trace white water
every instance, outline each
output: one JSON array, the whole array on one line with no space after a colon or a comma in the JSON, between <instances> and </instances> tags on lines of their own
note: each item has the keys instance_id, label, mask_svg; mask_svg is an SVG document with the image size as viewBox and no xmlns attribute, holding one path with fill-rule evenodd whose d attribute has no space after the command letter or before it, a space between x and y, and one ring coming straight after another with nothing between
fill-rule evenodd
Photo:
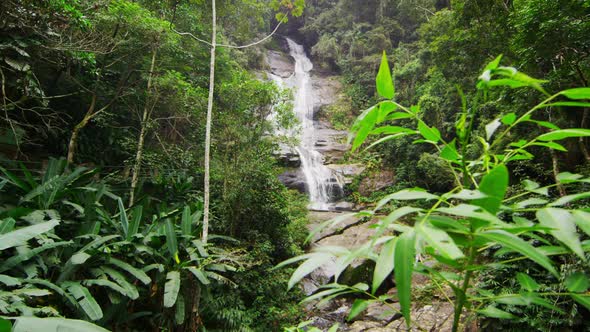
<instances>
[{"instance_id":1,"label":"white water","mask_svg":"<svg viewBox=\"0 0 590 332\"><path fill-rule=\"evenodd\" d=\"M309 73L313 66L310 60L305 53L303 46L296 43L292 40L287 38L290 54L295 59L295 70L293 75L286 79L282 79L275 76L274 80L282 81L281 83L294 89L294 111L301 124L300 143L296 150L300 156L301 164L301 169L305 178L310 200L310 209L325 210L329 210L329 205L331 189L339 186L331 170L324 165L324 159L320 152L316 151L314 147L316 141L313 117L313 108L314 104L311 78Z\"/></svg>"}]
</instances>

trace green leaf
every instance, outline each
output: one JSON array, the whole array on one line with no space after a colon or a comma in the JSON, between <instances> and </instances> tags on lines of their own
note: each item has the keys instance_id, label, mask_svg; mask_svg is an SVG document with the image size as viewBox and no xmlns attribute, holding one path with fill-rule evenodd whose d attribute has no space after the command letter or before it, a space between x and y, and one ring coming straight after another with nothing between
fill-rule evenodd
<instances>
[{"instance_id":1,"label":"green leaf","mask_svg":"<svg viewBox=\"0 0 590 332\"><path fill-rule=\"evenodd\" d=\"M425 223L418 223L415 227L416 231L421 237L425 239L428 244L437 250L439 254L440 254L446 258L453 260L457 260L464 257L463 252L457 247L455 243L449 235L444 231L434 227L429 226Z\"/></svg>"},{"instance_id":2,"label":"green leaf","mask_svg":"<svg viewBox=\"0 0 590 332\"><path fill-rule=\"evenodd\" d=\"M132 216L127 235L127 240L130 240L134 235L138 233L139 227L140 226L143 213L143 206L141 205L136 205L132 210L131 216L132 214Z\"/></svg>"},{"instance_id":3,"label":"green leaf","mask_svg":"<svg viewBox=\"0 0 590 332\"><path fill-rule=\"evenodd\" d=\"M555 201L549 204L549 206L562 206L570 203L571 202L590 197L590 192L583 192L581 193L568 195L561 197Z\"/></svg>"},{"instance_id":4,"label":"green leaf","mask_svg":"<svg viewBox=\"0 0 590 332\"><path fill-rule=\"evenodd\" d=\"M565 281L566 288L571 292L579 293L587 291L590 286L590 282L588 278L585 273L579 272L575 272L567 277Z\"/></svg>"},{"instance_id":5,"label":"green leaf","mask_svg":"<svg viewBox=\"0 0 590 332\"><path fill-rule=\"evenodd\" d=\"M167 273L164 294L164 307L169 308L173 307L177 300L180 287L180 273L177 271L172 271Z\"/></svg>"},{"instance_id":6,"label":"green leaf","mask_svg":"<svg viewBox=\"0 0 590 332\"><path fill-rule=\"evenodd\" d=\"M12 330L12 325L10 321L1 317L0 318L0 332L11 332Z\"/></svg>"},{"instance_id":7,"label":"green leaf","mask_svg":"<svg viewBox=\"0 0 590 332\"><path fill-rule=\"evenodd\" d=\"M537 249L520 238L512 234L502 230L491 230L479 233L476 235L487 240L495 242L505 247L509 248L539 264L555 276L558 278L559 274L552 264L551 260Z\"/></svg>"},{"instance_id":8,"label":"green leaf","mask_svg":"<svg viewBox=\"0 0 590 332\"><path fill-rule=\"evenodd\" d=\"M558 94L560 94L570 99L578 100L585 99L590 99L590 88L584 87L582 88L575 88L562 91Z\"/></svg>"},{"instance_id":9,"label":"green leaf","mask_svg":"<svg viewBox=\"0 0 590 332\"><path fill-rule=\"evenodd\" d=\"M409 189L405 189L389 195L385 197L379 202L378 206L382 206L388 202L392 200L416 200L423 199L427 200L434 199L438 199L439 196L429 193L423 189L419 188L413 188Z\"/></svg>"},{"instance_id":10,"label":"green leaf","mask_svg":"<svg viewBox=\"0 0 590 332\"><path fill-rule=\"evenodd\" d=\"M444 145L444 147L441 151L440 153L440 157L446 160L451 161L455 161L459 160L460 156L456 148L455 138L449 143Z\"/></svg>"},{"instance_id":11,"label":"green leaf","mask_svg":"<svg viewBox=\"0 0 590 332\"><path fill-rule=\"evenodd\" d=\"M316 269L329 261L333 258L332 254L320 252L315 252L310 254L308 259L297 268L291 276L288 285L288 289L290 289L298 282L304 277Z\"/></svg>"},{"instance_id":12,"label":"green leaf","mask_svg":"<svg viewBox=\"0 0 590 332\"><path fill-rule=\"evenodd\" d=\"M120 221L124 236L127 238L129 229L129 224L127 214L121 198L118 198L118 204L120 219Z\"/></svg>"},{"instance_id":13,"label":"green leaf","mask_svg":"<svg viewBox=\"0 0 590 332\"><path fill-rule=\"evenodd\" d=\"M576 229L575 219L569 211L563 209L553 208L544 208L536 212L536 216L539 221L540 225L553 229L549 233L558 240L564 244L569 248L583 260L585 260L585 256Z\"/></svg>"},{"instance_id":14,"label":"green leaf","mask_svg":"<svg viewBox=\"0 0 590 332\"><path fill-rule=\"evenodd\" d=\"M531 144L533 146L541 146L556 150L566 152L568 151L565 147L560 144L556 143L557 142L549 141L551 142L541 143L540 142Z\"/></svg>"},{"instance_id":15,"label":"green leaf","mask_svg":"<svg viewBox=\"0 0 590 332\"><path fill-rule=\"evenodd\" d=\"M9 218L1 220L0 221L0 235L5 234L14 230L14 229L16 222L13 218Z\"/></svg>"},{"instance_id":16,"label":"green leaf","mask_svg":"<svg viewBox=\"0 0 590 332\"><path fill-rule=\"evenodd\" d=\"M441 138L440 132L436 128L427 126L422 120L418 120L418 129L421 135L427 140L435 142L438 142Z\"/></svg>"},{"instance_id":17,"label":"green leaf","mask_svg":"<svg viewBox=\"0 0 590 332\"><path fill-rule=\"evenodd\" d=\"M123 261L111 257L108 260L109 263L120 268L121 269L132 275L139 280L144 284L147 285L151 282L151 278L143 271Z\"/></svg>"},{"instance_id":18,"label":"green leaf","mask_svg":"<svg viewBox=\"0 0 590 332\"><path fill-rule=\"evenodd\" d=\"M503 56L504 55L500 54L492 61L488 63L484 69L484 73L486 71L490 71L495 69L498 68L500 62Z\"/></svg>"},{"instance_id":19,"label":"green leaf","mask_svg":"<svg viewBox=\"0 0 590 332\"><path fill-rule=\"evenodd\" d=\"M165 221L165 227L166 243L171 257L176 257L176 256L178 252L178 243L176 234L174 226L172 222L168 217Z\"/></svg>"},{"instance_id":20,"label":"green leaf","mask_svg":"<svg viewBox=\"0 0 590 332\"><path fill-rule=\"evenodd\" d=\"M590 236L590 213L584 211L578 210L576 210L572 212L573 217L576 224L583 232Z\"/></svg>"},{"instance_id":21,"label":"green leaf","mask_svg":"<svg viewBox=\"0 0 590 332\"><path fill-rule=\"evenodd\" d=\"M381 251L376 263L373 275L372 286L372 292L374 295L376 291L387 277L394 269L394 251L397 240L397 238L393 238L382 245Z\"/></svg>"},{"instance_id":22,"label":"green leaf","mask_svg":"<svg viewBox=\"0 0 590 332\"><path fill-rule=\"evenodd\" d=\"M76 282L66 282L62 284L67 290L75 299L79 305L86 314L90 320L95 321L100 319L104 316L101 308L88 290L88 289L82 286Z\"/></svg>"},{"instance_id":23,"label":"green leaf","mask_svg":"<svg viewBox=\"0 0 590 332\"><path fill-rule=\"evenodd\" d=\"M537 139L543 141L548 141L561 140L566 138L577 137L585 137L590 136L590 129L585 129L575 128L573 129L567 129L555 130L545 134L538 136Z\"/></svg>"},{"instance_id":24,"label":"green leaf","mask_svg":"<svg viewBox=\"0 0 590 332\"><path fill-rule=\"evenodd\" d=\"M351 134L354 134L354 139L352 143L351 151L355 151L365 140L369 134L373 129L376 123L378 117L379 109L375 107L371 107L371 108L363 112L356 120L354 124L351 129ZM353 136L350 135L349 140Z\"/></svg>"},{"instance_id":25,"label":"green leaf","mask_svg":"<svg viewBox=\"0 0 590 332\"><path fill-rule=\"evenodd\" d=\"M489 306L485 308L480 310L477 310L477 312L485 316L494 318L503 319L513 319L517 318L517 317L509 313L499 309L493 306Z\"/></svg>"},{"instance_id":26,"label":"green leaf","mask_svg":"<svg viewBox=\"0 0 590 332\"><path fill-rule=\"evenodd\" d=\"M54 219L34 225L21 228L12 231L4 234L0 235L0 251L13 247L25 244L29 240L35 237L47 232L51 230L59 224L59 221Z\"/></svg>"},{"instance_id":27,"label":"green leaf","mask_svg":"<svg viewBox=\"0 0 590 332\"><path fill-rule=\"evenodd\" d=\"M38 247L32 249L22 250L16 255L14 255L4 261L5 262L0 263L0 272L3 272L9 270L18 265L32 258L37 257L41 252L61 246L70 245L74 243L71 241L62 241L60 242L50 242Z\"/></svg>"},{"instance_id":28,"label":"green leaf","mask_svg":"<svg viewBox=\"0 0 590 332\"><path fill-rule=\"evenodd\" d=\"M98 270L107 275L111 278L119 285L125 290L125 295L132 299L136 299L139 297L139 293L137 287L129 282L125 277L125 276L118 272L118 271L108 267L103 267Z\"/></svg>"},{"instance_id":29,"label":"green leaf","mask_svg":"<svg viewBox=\"0 0 590 332\"><path fill-rule=\"evenodd\" d=\"M106 279L85 279L82 283L86 286L97 286L106 287L111 289L125 296L127 296L133 299L125 289L116 283Z\"/></svg>"},{"instance_id":30,"label":"green leaf","mask_svg":"<svg viewBox=\"0 0 590 332\"><path fill-rule=\"evenodd\" d=\"M388 134L388 135L392 134L403 133L414 133L414 131L410 129L404 127L396 126L384 126L376 128L370 132L371 135Z\"/></svg>"},{"instance_id":31,"label":"green leaf","mask_svg":"<svg viewBox=\"0 0 590 332\"><path fill-rule=\"evenodd\" d=\"M384 51L382 56L381 63L376 79L376 85L378 94L384 98L389 99L393 99L394 97L395 91L390 69L388 63L387 57L385 51Z\"/></svg>"},{"instance_id":32,"label":"green leaf","mask_svg":"<svg viewBox=\"0 0 590 332\"><path fill-rule=\"evenodd\" d=\"M339 327L339 323L335 323L333 326L332 325L328 331L329 332L337 332Z\"/></svg>"},{"instance_id":33,"label":"green leaf","mask_svg":"<svg viewBox=\"0 0 590 332\"><path fill-rule=\"evenodd\" d=\"M182 234L186 236L188 236L192 234L192 224L191 211L189 206L185 206L183 211L181 223Z\"/></svg>"},{"instance_id":34,"label":"green leaf","mask_svg":"<svg viewBox=\"0 0 590 332\"><path fill-rule=\"evenodd\" d=\"M398 105L390 101L383 101L378 104L379 106L379 115L377 120L376 123L380 123L384 121L389 118L389 114L394 111L398 108ZM396 112L402 115L407 115L407 117L411 117L411 115L406 113Z\"/></svg>"},{"instance_id":35,"label":"green leaf","mask_svg":"<svg viewBox=\"0 0 590 332\"><path fill-rule=\"evenodd\" d=\"M415 240L416 238L414 230L410 230L402 234L398 239L395 248L394 258L395 270L395 279L401 311L405 319L407 326L409 327L411 323L411 318L410 314L411 308L411 292L413 267L415 259Z\"/></svg>"},{"instance_id":36,"label":"green leaf","mask_svg":"<svg viewBox=\"0 0 590 332\"><path fill-rule=\"evenodd\" d=\"M184 297L180 294L177 301L175 311L175 321L177 325L182 325L185 319L185 304Z\"/></svg>"},{"instance_id":37,"label":"green leaf","mask_svg":"<svg viewBox=\"0 0 590 332\"><path fill-rule=\"evenodd\" d=\"M493 169L487 174L482 179L478 190L487 195L487 197L473 201L473 204L481 207L492 214L496 214L498 212L505 195L508 185L509 179L508 168L504 165L499 165Z\"/></svg>"},{"instance_id":38,"label":"green leaf","mask_svg":"<svg viewBox=\"0 0 590 332\"><path fill-rule=\"evenodd\" d=\"M6 275L0 274L0 283L4 284L6 286L11 287L18 286L22 283L19 280L19 279Z\"/></svg>"},{"instance_id":39,"label":"green leaf","mask_svg":"<svg viewBox=\"0 0 590 332\"><path fill-rule=\"evenodd\" d=\"M73 331L96 332L109 332L109 331L101 327L85 321L79 320L69 319L58 317L43 318L20 316L16 318L14 327L12 332L28 332L32 331L55 332Z\"/></svg>"},{"instance_id":40,"label":"green leaf","mask_svg":"<svg viewBox=\"0 0 590 332\"><path fill-rule=\"evenodd\" d=\"M570 294L571 297L577 302L585 307L589 310L590 310L590 296L585 296L574 294Z\"/></svg>"},{"instance_id":41,"label":"green leaf","mask_svg":"<svg viewBox=\"0 0 590 332\"><path fill-rule=\"evenodd\" d=\"M201 270L196 267L192 266L188 266L190 267L186 267L203 285L207 285L211 283L210 282L206 276Z\"/></svg>"},{"instance_id":42,"label":"green leaf","mask_svg":"<svg viewBox=\"0 0 590 332\"><path fill-rule=\"evenodd\" d=\"M360 299L356 299L353 304L350 310L349 314L347 318L347 321L351 321L353 319L357 316L369 306L370 302L367 300Z\"/></svg>"},{"instance_id":43,"label":"green leaf","mask_svg":"<svg viewBox=\"0 0 590 332\"><path fill-rule=\"evenodd\" d=\"M523 289L529 291L537 291L540 287L538 283L533 279L529 276L523 273L518 273L517 275L517 279L522 288Z\"/></svg>"},{"instance_id":44,"label":"green leaf","mask_svg":"<svg viewBox=\"0 0 590 332\"><path fill-rule=\"evenodd\" d=\"M510 125L514 123L516 119L516 114L514 113L508 113L501 118L501 122L506 125Z\"/></svg>"}]
</instances>

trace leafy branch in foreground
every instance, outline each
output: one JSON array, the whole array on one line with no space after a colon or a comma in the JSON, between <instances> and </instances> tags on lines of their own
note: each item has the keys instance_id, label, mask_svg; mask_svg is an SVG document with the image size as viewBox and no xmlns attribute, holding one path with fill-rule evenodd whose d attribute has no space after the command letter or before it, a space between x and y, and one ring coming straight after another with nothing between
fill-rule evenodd
<instances>
[{"instance_id":1,"label":"leafy branch in foreground","mask_svg":"<svg viewBox=\"0 0 590 332\"><path fill-rule=\"evenodd\" d=\"M552 197L549 191L557 186L574 186L590 183L590 179L578 174L560 173L556 178L559 183L543 186L527 179L523 183L524 191L507 196L510 177L509 165L515 161L535 158L529 149L536 147L567 151L560 141L569 138L590 136L590 130L581 128L560 129L550 122L533 118L538 110L560 107L577 108L590 107L590 88L574 88L551 95L541 87L545 81L535 79L510 67L500 66L501 55L487 65L478 81L479 98L485 99L489 90L497 87L532 88L544 95L546 99L521 115L510 113L500 115L485 127L485 137L478 136L473 128L478 108L476 102L469 109L463 96L463 109L455 125L455 137L442 137L440 130L425 123L419 105L405 107L394 100L395 90L385 53L376 80L377 92L384 100L363 112L354 123L351 136L352 150L358 150L369 136L382 136L366 148L368 149L387 141L407 136L417 137L413 142L431 145L452 171L456 186L449 192L439 195L417 188L405 189L382 198L373 210L360 212L356 216L378 216L376 233L371 241L354 250L337 247L319 247L314 252L286 261L280 265L304 261L294 273L289 283L290 288L308 274L329 260L336 259L337 264L335 280L354 259L368 259L376 262L372 285L358 284L352 287L333 283L310 298L326 300L349 293L367 293L364 299L356 299L350 314L351 319L365 309L372 300L385 302L387 298L375 297L376 292L388 275L394 272L399 304L407 325L411 326L412 276L415 271L428 275L434 283L447 285L454 294L453 299L447 298L454 306L453 331L458 331L461 325L479 315L511 320L515 316L499 308L500 303L521 306L534 305L560 313L554 299L566 296L590 310L589 276L582 272L562 276L558 256L573 256L585 262L590 248L590 240L583 240L590 232L590 212L575 206L577 201L590 197L590 192L583 191L557 198ZM525 261L548 272L556 280L565 280L564 292L541 292L535 280L524 274L514 276L521 286L520 293L494 294L474 286L479 274L495 266ZM545 131L531 138L511 141L509 133L517 126L525 123L538 125ZM429 208L405 205L384 216L379 211L391 201L419 201L427 201ZM515 256L509 261L492 261L483 254L490 251L501 251ZM429 257L437 262L434 268L422 263L419 257ZM481 152L477 157L467 153L469 147L477 145ZM323 226L340 223L342 219L336 219Z\"/></svg>"}]
</instances>

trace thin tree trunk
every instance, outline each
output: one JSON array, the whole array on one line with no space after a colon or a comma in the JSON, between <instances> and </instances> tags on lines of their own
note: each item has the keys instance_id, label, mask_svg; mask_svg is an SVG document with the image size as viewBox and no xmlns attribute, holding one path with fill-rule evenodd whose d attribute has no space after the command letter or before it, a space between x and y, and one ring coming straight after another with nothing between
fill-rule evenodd
<instances>
[{"instance_id":1,"label":"thin tree trunk","mask_svg":"<svg viewBox=\"0 0 590 332\"><path fill-rule=\"evenodd\" d=\"M566 196L565 195L567 194L565 189L563 185L559 182L558 178L558 174L560 173L558 162L558 158L556 153L554 149L550 149L550 153L552 161L553 174L556 185L557 183L557 187L560 197Z\"/></svg>"},{"instance_id":2,"label":"thin tree trunk","mask_svg":"<svg viewBox=\"0 0 590 332\"><path fill-rule=\"evenodd\" d=\"M211 134L212 111L213 105L214 84L215 72L216 39L216 4L215 0L212 0L212 29L210 67L209 90L207 113L205 145L204 176L204 204L203 219L202 242L207 244L209 223L210 187L210 156Z\"/></svg>"},{"instance_id":3,"label":"thin tree trunk","mask_svg":"<svg viewBox=\"0 0 590 332\"><path fill-rule=\"evenodd\" d=\"M147 94L142 117L141 123L141 127L136 154L135 163L133 170L132 180L131 184L129 205L130 207L134 204L135 192L137 185L139 177L139 173L141 166L141 162L145 137L147 130L147 124L149 116L150 110L149 104L150 92L153 78L157 53L157 48L158 47L154 46L148 78L147 87Z\"/></svg>"},{"instance_id":4,"label":"thin tree trunk","mask_svg":"<svg viewBox=\"0 0 590 332\"><path fill-rule=\"evenodd\" d=\"M77 145L77 140L79 135L79 131L86 126L92 117L96 108L97 96L95 92L92 97L91 103L83 119L74 127L68 146L67 163L71 165L74 161L75 152Z\"/></svg>"}]
</instances>

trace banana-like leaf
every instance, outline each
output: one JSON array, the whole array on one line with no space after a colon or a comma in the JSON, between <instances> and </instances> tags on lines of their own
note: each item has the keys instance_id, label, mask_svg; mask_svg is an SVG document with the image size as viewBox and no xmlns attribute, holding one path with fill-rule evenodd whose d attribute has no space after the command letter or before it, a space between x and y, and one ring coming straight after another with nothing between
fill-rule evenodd
<instances>
[{"instance_id":1,"label":"banana-like leaf","mask_svg":"<svg viewBox=\"0 0 590 332\"><path fill-rule=\"evenodd\" d=\"M178 297L176 304L175 319L176 324L179 325L183 324L183 323L185 319L185 303L184 298L181 293Z\"/></svg>"},{"instance_id":2,"label":"banana-like leaf","mask_svg":"<svg viewBox=\"0 0 590 332\"><path fill-rule=\"evenodd\" d=\"M109 263L116 266L132 275L142 282L143 283L147 285L151 282L151 278L143 271L134 267L131 265L123 261L111 257L108 260Z\"/></svg>"},{"instance_id":3,"label":"banana-like leaf","mask_svg":"<svg viewBox=\"0 0 590 332\"><path fill-rule=\"evenodd\" d=\"M127 280L124 275L113 269L106 267L102 267L101 270L123 288L125 291L124 295L132 299L136 299L139 297L139 293L136 287Z\"/></svg>"},{"instance_id":4,"label":"banana-like leaf","mask_svg":"<svg viewBox=\"0 0 590 332\"><path fill-rule=\"evenodd\" d=\"M118 203L120 222L121 226L125 238L129 239L128 234L129 234L128 229L129 231L129 223L127 214L121 198L118 198Z\"/></svg>"},{"instance_id":5,"label":"banana-like leaf","mask_svg":"<svg viewBox=\"0 0 590 332\"><path fill-rule=\"evenodd\" d=\"M101 327L85 321L79 320L69 319L58 317L43 318L22 316L16 318L12 332L28 332L33 331L54 332L73 331L96 332L108 332L110 331Z\"/></svg>"},{"instance_id":6,"label":"banana-like leaf","mask_svg":"<svg viewBox=\"0 0 590 332\"><path fill-rule=\"evenodd\" d=\"M181 227L183 235L188 236L192 234L192 224L191 211L189 206L185 206L182 215Z\"/></svg>"},{"instance_id":7,"label":"banana-like leaf","mask_svg":"<svg viewBox=\"0 0 590 332\"><path fill-rule=\"evenodd\" d=\"M170 253L172 257L176 256L178 252L178 243L174 225L168 217L165 222L165 229L166 241L169 253Z\"/></svg>"},{"instance_id":8,"label":"banana-like leaf","mask_svg":"<svg viewBox=\"0 0 590 332\"><path fill-rule=\"evenodd\" d=\"M13 231L14 228L16 223L14 219L12 218L8 218L6 219L0 220L0 235Z\"/></svg>"},{"instance_id":9,"label":"banana-like leaf","mask_svg":"<svg viewBox=\"0 0 590 332\"><path fill-rule=\"evenodd\" d=\"M405 319L407 326L409 327L411 323L411 318L410 314L411 306L411 288L413 268L415 259L415 243L416 237L415 232L413 230L403 233L398 239L395 248L394 256L395 272L395 279L398 291L399 300L401 311Z\"/></svg>"},{"instance_id":10,"label":"banana-like leaf","mask_svg":"<svg viewBox=\"0 0 590 332\"><path fill-rule=\"evenodd\" d=\"M173 307L177 300L181 282L180 279L180 273L177 271L172 271L167 273L165 286L164 297L164 307L169 308Z\"/></svg>"},{"instance_id":11,"label":"banana-like leaf","mask_svg":"<svg viewBox=\"0 0 590 332\"><path fill-rule=\"evenodd\" d=\"M71 241L62 241L58 242L48 243L42 246L38 247L28 250L22 252L17 255L14 255L2 263L0 265L0 272L6 271L22 263L23 262L35 257L40 253L46 250L61 246L70 245L74 243Z\"/></svg>"},{"instance_id":12,"label":"banana-like leaf","mask_svg":"<svg viewBox=\"0 0 590 332\"><path fill-rule=\"evenodd\" d=\"M95 321L101 319L103 315L102 309L88 290L88 289L76 282L64 282L63 285L71 295L75 298L78 303L80 307L86 314L90 320Z\"/></svg>"},{"instance_id":13,"label":"banana-like leaf","mask_svg":"<svg viewBox=\"0 0 590 332\"><path fill-rule=\"evenodd\" d=\"M51 230L59 224L59 221L54 219L38 224L17 229L7 233L0 235L0 250L4 250L10 248L24 244L29 240L35 237L47 232Z\"/></svg>"}]
</instances>

